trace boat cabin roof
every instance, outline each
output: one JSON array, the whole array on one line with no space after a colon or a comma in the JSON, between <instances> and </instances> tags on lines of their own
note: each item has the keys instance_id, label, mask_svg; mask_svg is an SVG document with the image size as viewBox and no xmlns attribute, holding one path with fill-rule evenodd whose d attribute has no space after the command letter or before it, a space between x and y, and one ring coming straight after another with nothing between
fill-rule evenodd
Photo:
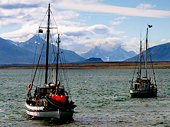
<instances>
[{"instance_id":1,"label":"boat cabin roof","mask_svg":"<svg viewBox=\"0 0 170 127\"><path fill-rule=\"evenodd\" d=\"M53 93L53 87L38 87L38 93L40 94L40 98L42 98Z\"/></svg>"},{"instance_id":2,"label":"boat cabin roof","mask_svg":"<svg viewBox=\"0 0 170 127\"><path fill-rule=\"evenodd\" d=\"M150 81L150 79L146 77L142 77L140 80Z\"/></svg>"}]
</instances>

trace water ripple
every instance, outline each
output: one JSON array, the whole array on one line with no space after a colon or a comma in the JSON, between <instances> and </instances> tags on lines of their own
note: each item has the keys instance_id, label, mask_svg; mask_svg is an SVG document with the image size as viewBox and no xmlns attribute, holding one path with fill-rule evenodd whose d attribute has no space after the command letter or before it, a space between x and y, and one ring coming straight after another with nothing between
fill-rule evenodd
<instances>
[{"instance_id":1,"label":"water ripple","mask_svg":"<svg viewBox=\"0 0 170 127\"><path fill-rule=\"evenodd\" d=\"M157 78L158 92L158 97L154 98L136 98L134 99L130 98L129 90L130 86L129 81L131 78L134 70L122 69L98 69L94 70L82 69L77 70L72 69L67 71L69 78L69 87L71 92L72 98L75 102L77 106L75 110L74 116L74 120L65 122L52 119L50 120L31 120L26 116L24 105L27 91L27 87L31 79L30 76L31 70L0 70L0 84L1 88L0 97L0 122L1 126L55 126L60 125L61 127L68 126L97 126L101 127L106 126L170 126L170 80L169 76L170 72L170 69L162 70L155 70Z\"/></svg>"}]
</instances>

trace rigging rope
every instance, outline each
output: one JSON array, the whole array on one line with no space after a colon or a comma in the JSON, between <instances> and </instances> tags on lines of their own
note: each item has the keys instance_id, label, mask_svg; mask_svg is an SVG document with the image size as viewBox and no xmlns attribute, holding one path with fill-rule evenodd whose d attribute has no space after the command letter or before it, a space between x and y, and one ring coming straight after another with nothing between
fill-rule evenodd
<instances>
[{"instance_id":1,"label":"rigging rope","mask_svg":"<svg viewBox=\"0 0 170 127\"><path fill-rule=\"evenodd\" d=\"M50 11L52 15L55 25L57 26L57 22L56 24L54 17L52 13L52 11ZM58 26L57 28L57 35L58 33Z\"/></svg>"},{"instance_id":2,"label":"rigging rope","mask_svg":"<svg viewBox=\"0 0 170 127\"><path fill-rule=\"evenodd\" d=\"M72 98L71 95L70 88L68 84L69 81L68 74L66 71L68 71L62 67L64 66L61 64L63 72L63 74L65 78L66 84L68 88L68 92L71 99ZM62 58L64 58L60 60L63 60L61 62L65 64L66 64L66 60L65 57L64 52L62 52L63 56Z\"/></svg>"},{"instance_id":3,"label":"rigging rope","mask_svg":"<svg viewBox=\"0 0 170 127\"><path fill-rule=\"evenodd\" d=\"M39 64L41 57L43 49L45 44L45 39L44 41L40 55L38 60L34 74L32 80L32 84L34 81L35 77Z\"/></svg>"},{"instance_id":4,"label":"rigging rope","mask_svg":"<svg viewBox=\"0 0 170 127\"><path fill-rule=\"evenodd\" d=\"M133 83L134 77L135 75L138 62L138 56L137 59L136 64L132 78L132 83L131 86ZM139 54L139 56L140 56L140 55Z\"/></svg>"},{"instance_id":5,"label":"rigging rope","mask_svg":"<svg viewBox=\"0 0 170 127\"><path fill-rule=\"evenodd\" d=\"M49 70L49 75L48 79L52 78L52 80L54 80L53 78L55 77L53 73L54 72L53 69L53 65L57 58L56 57L56 52L55 54L56 50L57 52L56 47L58 47L51 42L55 42L52 38L52 32L53 34L52 28L51 26L50 34L51 32L50 36L51 44L50 42L50 47L52 52L50 52L49 63L51 63L52 69ZM43 55L43 51L45 44L45 38L44 41L41 51L40 55L38 59L37 64L35 68L34 74L32 75L33 79L32 77L32 82L34 82L35 76L38 73L41 73L35 78L38 78L38 83L40 83L41 86L43 80L42 80L44 73L43 74L44 70L45 69L41 69L37 72L38 67L39 68L41 62L42 64L44 60L42 59L44 54ZM66 81L65 82L68 88L68 92L69 92L71 98L71 94L70 89L68 83L68 74L67 74L65 69L64 71L62 64L59 65L62 67L62 71L57 72L59 73L59 78L60 80L63 79L62 81ZM59 59L60 63L66 63L66 60L64 54L60 53L63 57L60 56ZM39 29L45 27L41 27L42 24L48 12L48 10L47 10L43 18L43 19L40 24ZM34 61L35 64L35 58L37 54L37 50L38 50L37 48L38 44L39 43L37 43L35 48ZM55 27L56 25L57 32L58 34L58 28L56 23L54 19L54 17L50 9L50 13L52 14L52 17L54 21ZM38 33L37 42L40 40L39 39L39 35ZM50 24L51 25L52 25L51 21ZM54 67L55 69L55 66Z\"/></svg>"},{"instance_id":6,"label":"rigging rope","mask_svg":"<svg viewBox=\"0 0 170 127\"><path fill-rule=\"evenodd\" d=\"M150 49L148 49L151 62L153 74L154 76L155 85L156 84L156 80L155 73L153 66L153 64L151 56Z\"/></svg>"},{"instance_id":7,"label":"rigging rope","mask_svg":"<svg viewBox=\"0 0 170 127\"><path fill-rule=\"evenodd\" d=\"M39 26L39 29L41 25L44 20L46 15L47 15L48 11L49 10L47 10Z\"/></svg>"}]
</instances>

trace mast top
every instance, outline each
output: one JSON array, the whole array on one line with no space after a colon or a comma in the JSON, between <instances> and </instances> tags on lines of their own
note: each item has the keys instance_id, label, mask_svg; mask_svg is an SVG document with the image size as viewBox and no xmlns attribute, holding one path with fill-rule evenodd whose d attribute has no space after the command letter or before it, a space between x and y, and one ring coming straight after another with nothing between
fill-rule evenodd
<instances>
[{"instance_id":1,"label":"mast top","mask_svg":"<svg viewBox=\"0 0 170 127\"><path fill-rule=\"evenodd\" d=\"M49 10L50 8L50 2L48 8Z\"/></svg>"}]
</instances>

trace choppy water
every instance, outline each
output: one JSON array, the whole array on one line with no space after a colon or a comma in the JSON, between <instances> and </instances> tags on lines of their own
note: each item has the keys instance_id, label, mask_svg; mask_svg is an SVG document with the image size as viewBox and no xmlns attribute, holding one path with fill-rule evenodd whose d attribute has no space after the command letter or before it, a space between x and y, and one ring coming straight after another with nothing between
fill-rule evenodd
<instances>
[{"instance_id":1,"label":"choppy water","mask_svg":"<svg viewBox=\"0 0 170 127\"><path fill-rule=\"evenodd\" d=\"M163 126L170 126L170 69L162 70L164 69L155 70L157 79L158 91L158 98L143 98L130 99L129 89L130 87L129 80L131 80L133 74L133 70L127 69L93 69L67 70L69 78L72 98L77 105L74 115L74 120L69 122L54 121L53 119L49 121L47 120L31 120L26 116L24 105L27 92L27 87L30 81L30 74L33 70L25 69L21 70L0 70L0 122L0 126L30 126L34 127L43 126L104 126Z\"/></svg>"}]
</instances>

